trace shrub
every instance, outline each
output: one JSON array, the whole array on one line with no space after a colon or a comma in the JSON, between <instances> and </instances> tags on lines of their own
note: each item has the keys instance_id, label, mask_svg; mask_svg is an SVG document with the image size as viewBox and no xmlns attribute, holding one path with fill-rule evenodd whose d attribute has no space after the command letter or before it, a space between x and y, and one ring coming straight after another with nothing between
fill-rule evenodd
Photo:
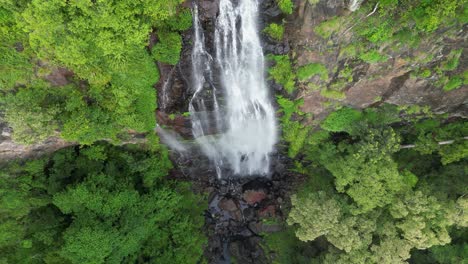
<instances>
[{"instance_id":1,"label":"shrub","mask_svg":"<svg viewBox=\"0 0 468 264\"><path fill-rule=\"evenodd\" d=\"M165 21L163 26L167 27L169 30L174 31L181 31L188 30L192 25L192 14L189 8L184 8L175 16L171 16Z\"/></svg>"},{"instance_id":2,"label":"shrub","mask_svg":"<svg viewBox=\"0 0 468 264\"><path fill-rule=\"evenodd\" d=\"M392 20L390 19L382 22L378 22L378 24L370 22L371 23L366 23L364 27L360 30L359 34L363 36L368 40L373 43L384 42L391 39L391 38L393 34ZM380 16L379 18L375 18L377 19L381 19Z\"/></svg>"},{"instance_id":3,"label":"shrub","mask_svg":"<svg viewBox=\"0 0 468 264\"><path fill-rule=\"evenodd\" d=\"M268 58L275 61L275 65L268 70L270 77L277 83L281 85L285 88L288 93L292 93L295 88L295 74L293 73L291 63L287 55L269 55Z\"/></svg>"},{"instance_id":4,"label":"shrub","mask_svg":"<svg viewBox=\"0 0 468 264\"><path fill-rule=\"evenodd\" d=\"M374 50L370 50L370 51L364 53L359 56L359 58L368 63L373 63L386 62L388 59L389 58L385 55L380 54L378 51Z\"/></svg>"},{"instance_id":5,"label":"shrub","mask_svg":"<svg viewBox=\"0 0 468 264\"><path fill-rule=\"evenodd\" d=\"M452 19L453 17L457 17L456 12L457 8L463 5L464 0L435 0L433 1L415 1L417 5L410 10L408 15L412 17L416 24L416 29L426 32L432 32L436 30L444 21Z\"/></svg>"},{"instance_id":6,"label":"shrub","mask_svg":"<svg viewBox=\"0 0 468 264\"><path fill-rule=\"evenodd\" d=\"M339 72L339 78L341 78L345 79L349 81L352 81L353 73L353 69L347 65Z\"/></svg>"},{"instance_id":7,"label":"shrub","mask_svg":"<svg viewBox=\"0 0 468 264\"><path fill-rule=\"evenodd\" d=\"M269 25L262 31L265 33L270 37L273 39L278 40L278 41L283 39L284 31L284 26L279 24L273 23Z\"/></svg>"},{"instance_id":8,"label":"shrub","mask_svg":"<svg viewBox=\"0 0 468 264\"><path fill-rule=\"evenodd\" d=\"M321 22L314 30L318 35L325 39L327 39L334 33L340 29L342 21L339 17L334 17L329 20Z\"/></svg>"},{"instance_id":9,"label":"shrub","mask_svg":"<svg viewBox=\"0 0 468 264\"><path fill-rule=\"evenodd\" d=\"M358 48L357 46L353 44L350 44L346 46L342 48L341 48L339 56L342 57L348 57L352 58L356 57L356 56L358 52Z\"/></svg>"},{"instance_id":10,"label":"shrub","mask_svg":"<svg viewBox=\"0 0 468 264\"><path fill-rule=\"evenodd\" d=\"M33 66L31 62L30 64L29 57L23 52L17 52L14 48L10 47L0 47L0 90L8 90L12 89L16 85L23 84L27 84L29 80L33 75Z\"/></svg>"},{"instance_id":11,"label":"shrub","mask_svg":"<svg viewBox=\"0 0 468 264\"><path fill-rule=\"evenodd\" d=\"M462 53L462 49L458 49L460 50L453 50L448 54L447 59L447 60L442 63L441 68L442 71L452 71L458 68L459 63L459 59Z\"/></svg>"},{"instance_id":12,"label":"shrub","mask_svg":"<svg viewBox=\"0 0 468 264\"><path fill-rule=\"evenodd\" d=\"M443 90L448 91L450 91L459 88L463 83L463 82L462 78L458 77L459 76L455 76L451 78L443 88Z\"/></svg>"},{"instance_id":13,"label":"shrub","mask_svg":"<svg viewBox=\"0 0 468 264\"><path fill-rule=\"evenodd\" d=\"M355 123L362 119L362 114L360 111L347 107L345 107L340 109L329 114L327 118L321 123L321 127L327 131L336 132L340 132L344 131L349 133L353 131Z\"/></svg>"},{"instance_id":14,"label":"shrub","mask_svg":"<svg viewBox=\"0 0 468 264\"><path fill-rule=\"evenodd\" d=\"M296 121L292 120L294 114L303 115L303 113L299 110L299 106L303 104L303 100L292 101L284 97L278 96L277 101L280 107L279 113L280 112L284 113L281 119L281 124L283 132L283 139L289 143L288 154L289 157L294 158L299 152L303 147L307 137L310 127L308 126L304 126L300 121Z\"/></svg>"},{"instance_id":15,"label":"shrub","mask_svg":"<svg viewBox=\"0 0 468 264\"><path fill-rule=\"evenodd\" d=\"M419 77L424 78L429 78L432 74L431 70L427 69L424 70L419 73Z\"/></svg>"},{"instance_id":16,"label":"shrub","mask_svg":"<svg viewBox=\"0 0 468 264\"><path fill-rule=\"evenodd\" d=\"M328 70L323 64L319 63L312 63L299 67L299 68L297 72L297 76L299 80L303 81L308 79L316 75L320 75L320 79L327 81L328 79Z\"/></svg>"},{"instance_id":17,"label":"shrub","mask_svg":"<svg viewBox=\"0 0 468 264\"><path fill-rule=\"evenodd\" d=\"M15 94L8 94L5 98L0 98L0 102L3 101L5 119L13 129L13 139L18 142L24 144L32 144L44 140L48 137L53 136L55 131L59 128L59 118L63 110L63 102L66 98L67 88L59 89L52 88L45 82L36 82L30 87L23 88Z\"/></svg>"},{"instance_id":18,"label":"shrub","mask_svg":"<svg viewBox=\"0 0 468 264\"><path fill-rule=\"evenodd\" d=\"M292 14L292 13L294 6L293 2L290 0L277 0L278 6L283 13L288 14Z\"/></svg>"},{"instance_id":19,"label":"shrub","mask_svg":"<svg viewBox=\"0 0 468 264\"><path fill-rule=\"evenodd\" d=\"M153 58L157 61L173 65L177 64L179 60L182 47L182 39L179 33L173 32L158 32L159 41L152 49Z\"/></svg>"},{"instance_id":20,"label":"shrub","mask_svg":"<svg viewBox=\"0 0 468 264\"><path fill-rule=\"evenodd\" d=\"M344 92L327 89L322 89L320 93L323 97L331 99L340 100L346 98L346 96Z\"/></svg>"},{"instance_id":21,"label":"shrub","mask_svg":"<svg viewBox=\"0 0 468 264\"><path fill-rule=\"evenodd\" d=\"M282 231L274 233L269 233L265 234L264 239L264 246L266 249L275 253L273 258L270 263L281 264L301 264L310 263L312 250L313 246L308 243L299 240L295 235L293 228L288 228Z\"/></svg>"}]
</instances>

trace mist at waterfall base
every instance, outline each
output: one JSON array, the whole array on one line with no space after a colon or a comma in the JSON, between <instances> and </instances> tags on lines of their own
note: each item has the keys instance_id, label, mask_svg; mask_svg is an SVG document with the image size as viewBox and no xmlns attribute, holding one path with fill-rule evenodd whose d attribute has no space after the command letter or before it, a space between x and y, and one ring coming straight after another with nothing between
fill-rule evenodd
<instances>
[{"instance_id":1,"label":"mist at waterfall base","mask_svg":"<svg viewBox=\"0 0 468 264\"><path fill-rule=\"evenodd\" d=\"M226 176L235 176L268 175L270 168L270 155L277 140L277 130L275 116L275 111L272 105L265 79L265 63L259 35L258 20L258 2L254 0L220 0L219 7L219 13L215 25L213 54L209 53L206 47L204 32L198 16L198 7L194 4L193 11L193 23L192 80L193 96L189 103L189 108L194 138L203 152L212 163L219 178Z\"/></svg>"}]
</instances>

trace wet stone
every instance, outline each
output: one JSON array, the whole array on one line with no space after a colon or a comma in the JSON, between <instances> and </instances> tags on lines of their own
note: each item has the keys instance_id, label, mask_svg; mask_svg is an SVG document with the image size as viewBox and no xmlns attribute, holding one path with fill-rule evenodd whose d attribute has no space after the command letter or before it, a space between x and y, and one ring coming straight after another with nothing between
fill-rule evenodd
<instances>
[{"instance_id":1,"label":"wet stone","mask_svg":"<svg viewBox=\"0 0 468 264\"><path fill-rule=\"evenodd\" d=\"M274 205L270 205L264 208L259 211L259 216L264 218L269 217L275 217L276 215L276 209Z\"/></svg>"},{"instance_id":2,"label":"wet stone","mask_svg":"<svg viewBox=\"0 0 468 264\"><path fill-rule=\"evenodd\" d=\"M222 198L217 206L223 210L232 212L238 210L238 208L236 204L233 199L223 198Z\"/></svg>"},{"instance_id":3,"label":"wet stone","mask_svg":"<svg viewBox=\"0 0 468 264\"><path fill-rule=\"evenodd\" d=\"M244 219L245 217L246 221L248 221L252 220L255 216L255 212L253 208L245 208L243 211Z\"/></svg>"},{"instance_id":4,"label":"wet stone","mask_svg":"<svg viewBox=\"0 0 468 264\"><path fill-rule=\"evenodd\" d=\"M243 193L243 198L249 205L253 205L259 203L264 200L267 196L267 195L264 190L248 190Z\"/></svg>"}]
</instances>

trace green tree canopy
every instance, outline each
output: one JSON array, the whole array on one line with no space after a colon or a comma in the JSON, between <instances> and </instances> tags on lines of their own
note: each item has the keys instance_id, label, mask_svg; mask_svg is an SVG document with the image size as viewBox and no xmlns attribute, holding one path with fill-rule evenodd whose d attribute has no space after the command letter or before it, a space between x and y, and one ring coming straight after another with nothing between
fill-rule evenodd
<instances>
[{"instance_id":1,"label":"green tree canopy","mask_svg":"<svg viewBox=\"0 0 468 264\"><path fill-rule=\"evenodd\" d=\"M10 165L2 171L0 186L0 259L5 260L9 263L172 263L197 263L201 258L205 241L200 229L203 222L203 203L200 197L193 194L188 184L172 182L164 178L171 166L164 149L153 152L146 151L133 147L114 147L104 144L100 144L89 147L73 147L60 150L50 158L29 162L24 166Z\"/></svg>"}]
</instances>

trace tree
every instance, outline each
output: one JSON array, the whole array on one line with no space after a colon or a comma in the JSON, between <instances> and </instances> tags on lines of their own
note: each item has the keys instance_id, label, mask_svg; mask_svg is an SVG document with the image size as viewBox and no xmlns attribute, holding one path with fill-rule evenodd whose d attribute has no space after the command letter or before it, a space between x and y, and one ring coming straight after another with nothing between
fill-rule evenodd
<instances>
[{"instance_id":1,"label":"tree","mask_svg":"<svg viewBox=\"0 0 468 264\"><path fill-rule=\"evenodd\" d=\"M450 237L447 228L454 224L453 219L453 207L449 204L440 202L435 197L424 194L420 191L408 193L403 197L390 205L389 211L392 217L396 219L396 226L401 232L403 237L414 247L419 249L423 249L431 247L435 245L443 245L450 242Z\"/></svg>"},{"instance_id":2,"label":"tree","mask_svg":"<svg viewBox=\"0 0 468 264\"><path fill-rule=\"evenodd\" d=\"M399 173L396 163L392 160L391 155L399 149L399 138L392 129L382 131L376 130L371 130L363 136L359 143L352 145L341 144L341 151L342 155L329 160L323 160L322 162L327 169L334 175L336 188L340 192L345 192L359 205L358 211L366 212L376 207L382 207L390 203L395 195L405 188L405 183L404 176ZM366 190L374 190L371 192Z\"/></svg>"},{"instance_id":3,"label":"tree","mask_svg":"<svg viewBox=\"0 0 468 264\"><path fill-rule=\"evenodd\" d=\"M335 132L339 132L343 131L351 134L356 124L362 117L362 113L359 111L351 108L345 107L333 112L322 122L321 127L328 131Z\"/></svg>"},{"instance_id":4,"label":"tree","mask_svg":"<svg viewBox=\"0 0 468 264\"><path fill-rule=\"evenodd\" d=\"M88 144L104 139L118 141L121 135L131 129L138 132L152 131L155 125L154 111L156 107L156 97L153 85L159 80L159 74L154 61L146 48L150 34L156 26L159 32L166 32L168 36L176 36L177 41L164 44L164 38L156 45L160 54L170 54L170 61L177 61L181 47L180 31L188 29L191 24L191 16L189 10L179 7L180 0L160 1L145 0L136 2L132 1L107 2L103 1L71 1L56 0L42 1L36 0L15 2L8 0L0 9L1 55L0 72L5 72L0 79L0 89L8 92L3 100L12 113L16 110L21 110L21 117L8 113L4 119L14 128L14 138L24 144L42 140L56 133L67 140ZM68 78L71 83L66 87L41 89L37 89L39 80L58 67L65 68L71 72L72 77ZM48 100L48 96L59 100Z\"/></svg>"},{"instance_id":5,"label":"tree","mask_svg":"<svg viewBox=\"0 0 468 264\"><path fill-rule=\"evenodd\" d=\"M9 94L4 98L0 98L5 107L5 118L8 122L15 132L13 137L17 142L29 144L43 140L54 135L59 126L58 118L61 113L67 87L62 90L52 88L46 83L42 81L37 81L32 87L24 88L15 94Z\"/></svg>"},{"instance_id":6,"label":"tree","mask_svg":"<svg viewBox=\"0 0 468 264\"><path fill-rule=\"evenodd\" d=\"M400 138L406 142L417 139L419 135L435 140L458 139L466 132L463 120L447 123L436 120L406 120L411 124L403 127L396 125L394 129L389 125L400 120L393 107L385 107L385 109L367 109L356 123L344 125L353 129L341 129L339 135L331 131L321 131L314 133L306 140L305 161L297 166L297 171L308 174L309 179L300 190L291 197L291 208L287 220L299 241L307 242L300 248L315 247L315 251L307 255L312 263L382 263L386 264L405 263L411 258L411 263L457 263L464 259L462 251L466 246L466 234L457 235L457 230L465 230L467 220L466 186L464 182L466 173L466 161L462 159L444 165L440 150L422 153L413 149L400 149ZM300 249L275 246L280 260L287 256L301 254L296 259L303 259L306 255ZM294 245L300 242L287 241L287 245ZM334 178L334 182L330 184L330 178Z\"/></svg>"},{"instance_id":7,"label":"tree","mask_svg":"<svg viewBox=\"0 0 468 264\"><path fill-rule=\"evenodd\" d=\"M294 194L291 198L292 209L288 216L287 223L290 225L298 224L299 226L296 232L296 236L303 241L311 241L322 235L327 235L339 222L341 214L341 206L337 200L330 198L325 192L321 191L320 192L304 194L300 196Z\"/></svg>"},{"instance_id":8,"label":"tree","mask_svg":"<svg viewBox=\"0 0 468 264\"><path fill-rule=\"evenodd\" d=\"M203 222L202 208L203 202L200 196L193 194L188 184L169 181L164 178L171 166L163 147L153 151L147 151L134 147L116 147L105 144L100 144L89 147L71 147L56 152L53 156L42 161L33 161L24 166L9 165L2 173L5 180L0 182L0 258L12 263L140 263L196 263L202 258L204 239L200 229Z\"/></svg>"}]
</instances>

